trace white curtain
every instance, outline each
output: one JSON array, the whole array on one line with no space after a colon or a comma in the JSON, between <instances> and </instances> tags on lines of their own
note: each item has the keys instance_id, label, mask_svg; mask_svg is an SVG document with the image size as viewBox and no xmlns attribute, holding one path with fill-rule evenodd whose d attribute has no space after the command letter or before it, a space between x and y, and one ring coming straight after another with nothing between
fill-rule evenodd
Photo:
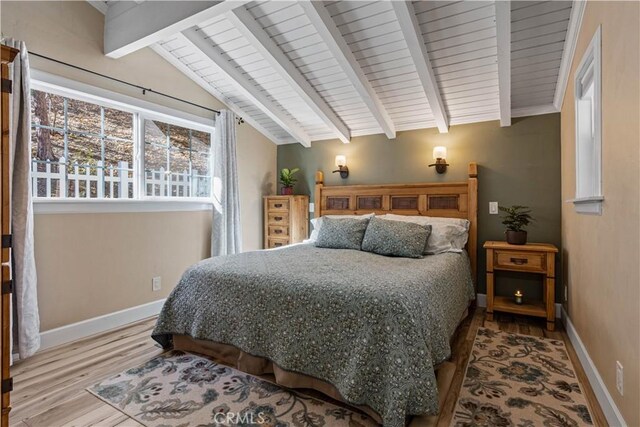
<instances>
[{"instance_id":1,"label":"white curtain","mask_svg":"<svg viewBox=\"0 0 640 427\"><path fill-rule=\"evenodd\" d=\"M17 351L21 360L35 354L40 346L40 327L37 296L37 279L35 262L33 233L34 223L32 198L30 180L30 113L30 76L28 54L25 43L8 39L4 43L21 51L10 67L10 77L13 83L12 93L10 97L10 146L11 197L12 201L11 212L12 240L12 267L14 290L13 296L12 337L12 354Z\"/></svg>"},{"instance_id":2,"label":"white curtain","mask_svg":"<svg viewBox=\"0 0 640 427\"><path fill-rule=\"evenodd\" d=\"M213 142L213 212L212 233L211 256L234 254L241 251L241 233L239 199L236 148L236 116L232 111L222 110L218 116L215 125L215 130Z\"/></svg>"}]
</instances>

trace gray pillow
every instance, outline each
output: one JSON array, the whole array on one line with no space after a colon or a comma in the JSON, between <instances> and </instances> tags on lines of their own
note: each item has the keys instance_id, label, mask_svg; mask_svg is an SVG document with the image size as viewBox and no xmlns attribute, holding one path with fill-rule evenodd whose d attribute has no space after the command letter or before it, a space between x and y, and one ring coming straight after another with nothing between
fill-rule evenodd
<instances>
[{"instance_id":1,"label":"gray pillow","mask_svg":"<svg viewBox=\"0 0 640 427\"><path fill-rule=\"evenodd\" d=\"M323 248L344 249L353 249L360 250L363 238L369 222L369 218L335 218L325 217L322 222L322 226L319 231L315 246Z\"/></svg>"},{"instance_id":2,"label":"gray pillow","mask_svg":"<svg viewBox=\"0 0 640 427\"><path fill-rule=\"evenodd\" d=\"M422 225L414 223L396 221L380 219L373 217L369 223L362 244L362 250L382 255L390 256L414 258L421 258L424 252L426 243L431 232L431 225Z\"/></svg>"}]
</instances>

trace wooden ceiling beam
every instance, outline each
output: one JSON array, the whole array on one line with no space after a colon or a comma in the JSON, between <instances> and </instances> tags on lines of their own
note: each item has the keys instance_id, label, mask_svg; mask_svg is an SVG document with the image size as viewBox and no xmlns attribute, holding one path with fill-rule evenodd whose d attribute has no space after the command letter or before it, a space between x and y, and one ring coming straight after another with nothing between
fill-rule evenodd
<instances>
[{"instance_id":1,"label":"wooden ceiling beam","mask_svg":"<svg viewBox=\"0 0 640 427\"><path fill-rule=\"evenodd\" d=\"M336 136L344 143L349 143L351 138L350 130L289 59L258 22L244 6L235 9L227 13L226 17L234 26L264 58L270 65L291 87L326 125L335 132Z\"/></svg>"},{"instance_id":2,"label":"wooden ceiling beam","mask_svg":"<svg viewBox=\"0 0 640 427\"><path fill-rule=\"evenodd\" d=\"M113 58L118 58L163 40L191 27L202 24L236 7L244 5L247 1L236 0L230 1L145 1L140 3L130 1L114 2L106 9L104 33L104 55Z\"/></svg>"},{"instance_id":3,"label":"wooden ceiling beam","mask_svg":"<svg viewBox=\"0 0 640 427\"><path fill-rule=\"evenodd\" d=\"M447 133L449 126L449 120L431 64L427 48L422 35L413 5L408 1L393 1L392 4L413 61L418 75L421 82L438 128L441 133Z\"/></svg>"},{"instance_id":4,"label":"wooden ceiling beam","mask_svg":"<svg viewBox=\"0 0 640 427\"><path fill-rule=\"evenodd\" d=\"M253 127L264 135L275 144L282 144L283 142L255 120L245 111L228 98L227 96L219 91L213 86L164 48L158 44L154 44L150 48L191 79L205 90L224 104L232 111ZM190 43L180 32L175 36L186 44Z\"/></svg>"},{"instance_id":5,"label":"wooden ceiling beam","mask_svg":"<svg viewBox=\"0 0 640 427\"><path fill-rule=\"evenodd\" d=\"M396 136L395 126L382 103L362 70L353 53L343 37L322 1L302 1L298 4L305 10L305 14L321 37L340 66L387 137L393 140Z\"/></svg>"},{"instance_id":6,"label":"wooden ceiling beam","mask_svg":"<svg viewBox=\"0 0 640 427\"><path fill-rule=\"evenodd\" d=\"M311 147L311 139L298 123L291 119L281 108L268 98L267 94L254 85L233 63L226 58L218 47L213 45L210 41L204 38L202 32L193 27L182 32L186 39L206 56L211 60L212 65L232 83L242 95L249 99L252 103L273 120L287 132L297 141L306 147Z\"/></svg>"},{"instance_id":7,"label":"wooden ceiling beam","mask_svg":"<svg viewBox=\"0 0 640 427\"><path fill-rule=\"evenodd\" d=\"M512 111L511 110L511 5L510 1L495 1L496 23L497 50L498 64L498 83L499 95L500 117L500 126L511 126Z\"/></svg>"}]
</instances>

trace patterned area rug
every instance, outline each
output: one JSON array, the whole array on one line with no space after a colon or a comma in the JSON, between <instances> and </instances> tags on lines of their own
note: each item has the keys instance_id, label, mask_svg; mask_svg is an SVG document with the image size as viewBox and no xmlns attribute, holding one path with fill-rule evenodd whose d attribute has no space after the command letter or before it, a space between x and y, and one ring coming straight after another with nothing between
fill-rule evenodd
<instances>
[{"instance_id":1,"label":"patterned area rug","mask_svg":"<svg viewBox=\"0 0 640 427\"><path fill-rule=\"evenodd\" d=\"M146 426L207 427L238 426L286 427L291 426L307 427L338 426L361 427L378 425L364 414L286 389L269 382L214 362L203 357L178 351L172 351L161 355L140 366L128 370L87 389L91 393Z\"/></svg>"},{"instance_id":2,"label":"patterned area rug","mask_svg":"<svg viewBox=\"0 0 640 427\"><path fill-rule=\"evenodd\" d=\"M508 333L481 327L477 333L451 425L458 426L532 427L536 426L567 427L592 425L592 420L583 394L563 341Z\"/></svg>"}]
</instances>

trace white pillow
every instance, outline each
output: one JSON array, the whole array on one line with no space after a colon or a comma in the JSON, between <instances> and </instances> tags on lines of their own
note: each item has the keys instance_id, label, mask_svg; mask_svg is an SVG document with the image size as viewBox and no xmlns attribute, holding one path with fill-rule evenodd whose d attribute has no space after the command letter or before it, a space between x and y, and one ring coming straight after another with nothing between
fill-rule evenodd
<instances>
[{"instance_id":1,"label":"white pillow","mask_svg":"<svg viewBox=\"0 0 640 427\"><path fill-rule=\"evenodd\" d=\"M324 217L337 218L370 218L374 216L374 212L369 214L361 215L328 215L315 218L311 219L311 222L313 229L309 238L309 239L305 240L305 243L311 243L316 241L319 233L319 231L322 225L322 220Z\"/></svg>"},{"instance_id":2,"label":"white pillow","mask_svg":"<svg viewBox=\"0 0 640 427\"><path fill-rule=\"evenodd\" d=\"M407 216L391 214L387 214L379 217L383 219L416 223L422 225L431 225L432 229L425 250L425 254L437 254L447 252L462 252L468 240L469 221L465 219L421 216Z\"/></svg>"}]
</instances>

